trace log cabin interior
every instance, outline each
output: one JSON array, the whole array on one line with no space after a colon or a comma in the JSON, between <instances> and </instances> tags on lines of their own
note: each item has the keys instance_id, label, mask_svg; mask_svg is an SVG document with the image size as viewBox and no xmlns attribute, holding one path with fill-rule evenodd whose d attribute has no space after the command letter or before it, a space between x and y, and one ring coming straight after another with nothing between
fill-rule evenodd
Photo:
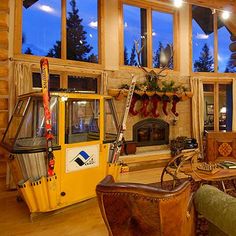
<instances>
[{"instance_id":1,"label":"log cabin interior","mask_svg":"<svg viewBox=\"0 0 236 236\"><path fill-rule=\"evenodd\" d=\"M227 204L229 214L236 215L236 211L228 202L235 202L232 196L228 198L228 180L235 186L236 170L222 169L216 163L227 161L236 162L236 96L236 0L166 0L52 0L0 0L0 136L1 140L0 155L0 221L1 235L122 235L209 235L236 235L236 229L232 222L236 217L229 217L221 207L212 206L206 199L217 195L217 206ZM42 92L43 79L48 78L51 116L49 130L44 124L45 105ZM47 131L53 133L53 167L48 164L50 144L46 135ZM193 176L189 173L199 161L205 172L216 168L214 173L200 173ZM202 215L208 224L205 234L198 229ZM45 77L42 57L49 65L49 74ZM134 77L136 81L133 93L130 97L132 84ZM199 187L203 181L215 186ZM200 207L205 203L209 212ZM216 219L212 215L222 215L221 219ZM122 130L119 141L116 135Z\"/></svg>"}]
</instances>

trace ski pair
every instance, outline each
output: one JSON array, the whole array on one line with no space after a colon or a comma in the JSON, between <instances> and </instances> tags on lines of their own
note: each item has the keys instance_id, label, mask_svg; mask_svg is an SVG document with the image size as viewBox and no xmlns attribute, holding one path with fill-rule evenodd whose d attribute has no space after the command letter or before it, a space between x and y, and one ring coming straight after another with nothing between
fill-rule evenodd
<instances>
[{"instance_id":1,"label":"ski pair","mask_svg":"<svg viewBox=\"0 0 236 236\"><path fill-rule=\"evenodd\" d=\"M121 122L120 126L119 126L116 140L111 146L110 152L111 150L111 155L109 158L109 162L111 163L115 163L118 161L120 154L123 142L124 132L126 129L126 124L130 108L133 95L135 88L136 82L136 78L132 73L132 78L127 97L126 102L125 108Z\"/></svg>"},{"instance_id":2,"label":"ski pair","mask_svg":"<svg viewBox=\"0 0 236 236\"><path fill-rule=\"evenodd\" d=\"M53 147L52 143L53 139L52 129L51 120L50 103L49 88L49 64L47 59L43 57L40 61L41 76L42 86L42 92L43 100L45 127L46 134L45 134L47 146L46 149L46 153L48 165L48 176L53 176L54 174L54 169L55 161L53 151Z\"/></svg>"}]
</instances>

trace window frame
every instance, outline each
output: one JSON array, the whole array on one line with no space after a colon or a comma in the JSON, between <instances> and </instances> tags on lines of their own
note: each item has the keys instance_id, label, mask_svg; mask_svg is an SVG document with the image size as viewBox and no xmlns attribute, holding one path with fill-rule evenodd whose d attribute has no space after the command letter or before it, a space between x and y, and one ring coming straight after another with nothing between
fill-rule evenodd
<instances>
[{"instance_id":1,"label":"window frame","mask_svg":"<svg viewBox=\"0 0 236 236\"><path fill-rule=\"evenodd\" d=\"M213 15L213 19L214 39L214 44L213 42L214 48L214 71L212 72L194 72L193 69L193 46L192 41L193 43L193 38L192 31L193 33L192 24L192 7L193 5L203 7L210 9L212 9L209 7L196 4L189 4L189 23L190 27L189 31L190 37L190 53L189 51L190 59L189 69L191 77L192 76L196 76L200 75L214 77L220 76L223 77L235 77L235 73L232 73L218 72L218 34L217 19L219 15L219 11L214 14Z\"/></svg>"},{"instance_id":2,"label":"window frame","mask_svg":"<svg viewBox=\"0 0 236 236\"><path fill-rule=\"evenodd\" d=\"M56 74L60 76L60 88L67 89L68 87L68 76L72 76L85 77L93 78L97 80L97 93L95 94L100 94L104 93L104 88L102 74L104 74L100 71L96 71L96 70L91 71L90 69L82 69L78 68L75 70L74 70L71 68L67 68L63 71L58 68L54 68L54 66L52 66L49 72L49 74ZM31 75L32 81L32 85L33 83L33 73L40 73L39 65L37 65L32 67ZM42 89L38 87L33 87L34 92L35 91L40 90Z\"/></svg>"},{"instance_id":3,"label":"window frame","mask_svg":"<svg viewBox=\"0 0 236 236\"><path fill-rule=\"evenodd\" d=\"M172 14L173 16L173 62L174 60L173 70L168 69L165 71L179 71L180 66L179 61L180 55L179 50L180 46L179 48L180 43L178 39L179 29L179 11L170 6L165 5L151 2L149 4L148 2L144 3L142 1L136 0L138 1L130 0L121 0L119 3L119 13L120 17L119 32L120 39L119 40L119 46L120 44L119 51L119 65L120 69L128 70L132 69L136 70L140 70L139 68L135 66L125 65L124 62L124 34L123 19L124 21L123 12L123 6L124 4L132 6L146 9L147 13L147 67L144 68L147 68L152 69L159 72L160 68L154 68L152 58L153 58L152 43L152 10L160 12Z\"/></svg>"},{"instance_id":4,"label":"window frame","mask_svg":"<svg viewBox=\"0 0 236 236\"><path fill-rule=\"evenodd\" d=\"M67 60L66 45L66 6L66 1L70 0L61 0L61 58L57 58L47 57L50 64L64 65L73 66L82 66L87 68L91 68L102 69L104 66L104 34L103 36L104 28L104 13L104 0L97 0L98 10L98 63L92 63L88 62L71 60ZM22 19L23 15L22 14L23 0L18 0L20 1L15 1L15 5L14 28L14 34L13 53L14 59L32 61L39 61L39 58L41 58L44 56L30 55L24 54L21 52L22 46Z\"/></svg>"},{"instance_id":5,"label":"window frame","mask_svg":"<svg viewBox=\"0 0 236 236\"><path fill-rule=\"evenodd\" d=\"M220 131L219 122L219 92L219 85L224 84L229 84L233 85L233 79L229 78L222 79L218 78L210 79L212 78L206 78L202 80L202 84L212 84L214 87L214 91L212 92L213 96L214 104L214 109L213 113L214 119L214 130L212 131ZM203 90L203 94L205 98L205 94L209 93L208 92L204 92ZM204 105L205 107L205 104Z\"/></svg>"}]
</instances>

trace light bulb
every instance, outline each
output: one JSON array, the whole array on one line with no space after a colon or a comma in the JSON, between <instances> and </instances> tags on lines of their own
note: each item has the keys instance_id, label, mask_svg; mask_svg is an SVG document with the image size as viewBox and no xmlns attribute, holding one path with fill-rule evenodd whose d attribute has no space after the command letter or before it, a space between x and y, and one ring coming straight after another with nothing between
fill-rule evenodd
<instances>
[{"instance_id":1,"label":"light bulb","mask_svg":"<svg viewBox=\"0 0 236 236\"><path fill-rule=\"evenodd\" d=\"M183 2L183 0L174 0L174 6L178 8L182 6Z\"/></svg>"},{"instance_id":2,"label":"light bulb","mask_svg":"<svg viewBox=\"0 0 236 236\"><path fill-rule=\"evenodd\" d=\"M223 11L221 16L223 16L221 17L225 20L229 19L230 16L230 12L228 11Z\"/></svg>"}]
</instances>

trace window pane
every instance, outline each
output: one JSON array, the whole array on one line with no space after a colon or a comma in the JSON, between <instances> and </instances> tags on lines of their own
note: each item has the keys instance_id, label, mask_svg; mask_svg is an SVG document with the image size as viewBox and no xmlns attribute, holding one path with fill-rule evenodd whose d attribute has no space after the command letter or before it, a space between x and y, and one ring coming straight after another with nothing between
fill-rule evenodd
<instances>
[{"instance_id":1,"label":"window pane","mask_svg":"<svg viewBox=\"0 0 236 236\"><path fill-rule=\"evenodd\" d=\"M160 62L160 54L161 50L167 46L167 44L173 45L173 15L168 13L163 13L156 11L152 11L152 44L153 50L152 48L153 54L153 67L155 68L159 68L161 67ZM173 60L170 64L169 68L173 69Z\"/></svg>"},{"instance_id":2,"label":"window pane","mask_svg":"<svg viewBox=\"0 0 236 236\"><path fill-rule=\"evenodd\" d=\"M96 63L98 62L98 11L97 0L88 0L84 1L76 0L68 0L67 3L67 59L80 61L84 61Z\"/></svg>"},{"instance_id":3,"label":"window pane","mask_svg":"<svg viewBox=\"0 0 236 236\"><path fill-rule=\"evenodd\" d=\"M116 139L117 133L118 123L116 119L114 107L111 99L106 99L105 102L105 111L104 124L105 138L104 136L105 141L110 142L115 141Z\"/></svg>"},{"instance_id":4,"label":"window pane","mask_svg":"<svg viewBox=\"0 0 236 236\"><path fill-rule=\"evenodd\" d=\"M67 123L66 124L66 138L65 136L66 143L70 143L85 142L90 141L99 140L100 136L99 125L99 101L97 100L69 100L66 105L66 119Z\"/></svg>"},{"instance_id":5,"label":"window pane","mask_svg":"<svg viewBox=\"0 0 236 236\"><path fill-rule=\"evenodd\" d=\"M231 131L232 129L232 88L231 84L220 84L219 87L219 128L222 131Z\"/></svg>"},{"instance_id":6,"label":"window pane","mask_svg":"<svg viewBox=\"0 0 236 236\"><path fill-rule=\"evenodd\" d=\"M193 71L206 72L213 72L214 70L214 40L213 19L213 15L211 9L206 8L197 6L192 6L192 18L193 16L192 23L192 37L193 43L192 41L193 53Z\"/></svg>"},{"instance_id":7,"label":"window pane","mask_svg":"<svg viewBox=\"0 0 236 236\"><path fill-rule=\"evenodd\" d=\"M60 87L60 75L56 74L50 74L49 83L49 88L50 90L59 89ZM36 88L42 88L41 75L40 73L32 73L33 79L33 87Z\"/></svg>"},{"instance_id":8,"label":"window pane","mask_svg":"<svg viewBox=\"0 0 236 236\"><path fill-rule=\"evenodd\" d=\"M39 99L32 99L27 110L21 127L20 128L18 136L15 144L17 148L18 147L28 147L41 148L46 146L45 129L45 121L43 104L42 99L38 100ZM58 106L57 97L52 97L50 100L51 121L52 127L53 141L53 145L57 144L58 138L57 140L58 114Z\"/></svg>"},{"instance_id":9,"label":"window pane","mask_svg":"<svg viewBox=\"0 0 236 236\"><path fill-rule=\"evenodd\" d=\"M5 144L6 144L12 148L13 148L14 143L16 138L17 138L17 133L19 129L28 104L29 100L28 98L24 98L26 99L19 100L17 103L17 105L14 111L14 113L10 122L5 133L4 138L2 142Z\"/></svg>"},{"instance_id":10,"label":"window pane","mask_svg":"<svg viewBox=\"0 0 236 236\"><path fill-rule=\"evenodd\" d=\"M72 76L68 76L68 89L73 89L77 91L87 91L97 93L97 78L87 77Z\"/></svg>"},{"instance_id":11,"label":"window pane","mask_svg":"<svg viewBox=\"0 0 236 236\"><path fill-rule=\"evenodd\" d=\"M135 49L135 41L137 41L139 45L139 50L144 44L144 47L140 54L140 64L143 66L147 66L147 53L146 40L147 30L146 13L146 9L141 8L127 5L123 5L124 35L124 63L125 65L136 66L138 65L138 60Z\"/></svg>"},{"instance_id":12,"label":"window pane","mask_svg":"<svg viewBox=\"0 0 236 236\"><path fill-rule=\"evenodd\" d=\"M222 20L218 16L218 63L219 67L218 70L219 72L228 73L232 73L236 72L236 64L234 64L234 60L236 59L231 59L231 54L233 57L233 53L230 51L229 47L232 42L231 39L231 35L232 35L231 31L227 28Z\"/></svg>"},{"instance_id":13,"label":"window pane","mask_svg":"<svg viewBox=\"0 0 236 236\"><path fill-rule=\"evenodd\" d=\"M51 1L43 0L38 0L37 2L27 5L23 3L22 37L22 54L31 54L41 56L49 56L59 58L61 57L61 42L60 44L61 36L61 1L57 1L55 0Z\"/></svg>"},{"instance_id":14,"label":"window pane","mask_svg":"<svg viewBox=\"0 0 236 236\"><path fill-rule=\"evenodd\" d=\"M214 84L204 84L203 88L204 90L204 102L205 106L204 113L204 130L214 130Z\"/></svg>"}]
</instances>

